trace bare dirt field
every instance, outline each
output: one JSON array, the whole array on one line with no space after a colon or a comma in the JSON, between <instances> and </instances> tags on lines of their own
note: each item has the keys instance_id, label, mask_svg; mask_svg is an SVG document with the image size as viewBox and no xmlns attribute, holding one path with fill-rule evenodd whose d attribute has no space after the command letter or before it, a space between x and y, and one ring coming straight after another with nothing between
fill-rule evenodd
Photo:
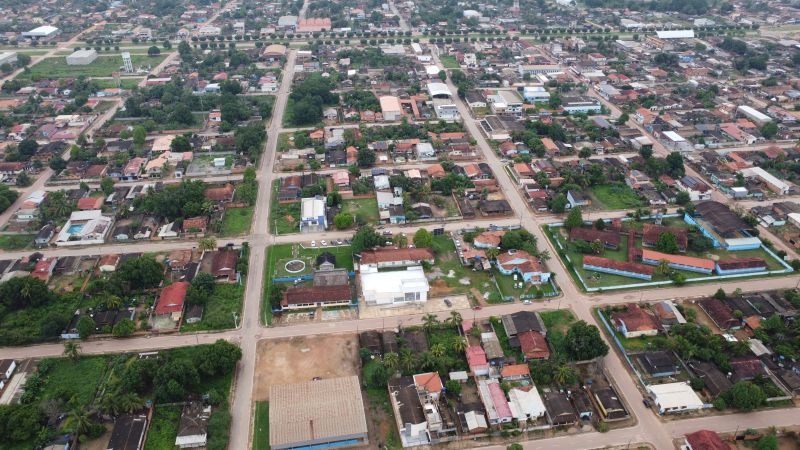
<instances>
[{"instance_id":1,"label":"bare dirt field","mask_svg":"<svg viewBox=\"0 0 800 450\"><path fill-rule=\"evenodd\" d=\"M279 340L266 340L258 342L255 378L254 401L268 400L270 386L274 384L284 384L308 381L316 377L329 378L358 375L360 370L358 337L354 335L330 335L317 337L301 337Z\"/></svg>"}]
</instances>

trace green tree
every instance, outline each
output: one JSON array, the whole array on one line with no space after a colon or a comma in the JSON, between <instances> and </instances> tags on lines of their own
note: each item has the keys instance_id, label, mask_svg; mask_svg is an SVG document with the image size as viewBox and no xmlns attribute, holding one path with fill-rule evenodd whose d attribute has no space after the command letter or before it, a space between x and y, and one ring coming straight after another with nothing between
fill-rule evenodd
<instances>
[{"instance_id":1,"label":"green tree","mask_svg":"<svg viewBox=\"0 0 800 450\"><path fill-rule=\"evenodd\" d=\"M770 121L762 126L760 129L762 136L766 139L772 139L776 135L778 131L778 125L774 122Z\"/></svg>"},{"instance_id":2,"label":"green tree","mask_svg":"<svg viewBox=\"0 0 800 450\"><path fill-rule=\"evenodd\" d=\"M570 210L564 222L564 226L567 230L571 230L574 228L580 228L583 224L583 220L582 213L580 207L575 207Z\"/></svg>"},{"instance_id":3,"label":"green tree","mask_svg":"<svg viewBox=\"0 0 800 450\"><path fill-rule=\"evenodd\" d=\"M434 328L438 326L439 322L437 317L432 314L427 314L422 318L423 324L423 328L428 335Z\"/></svg>"},{"instance_id":4,"label":"green tree","mask_svg":"<svg viewBox=\"0 0 800 450\"><path fill-rule=\"evenodd\" d=\"M400 366L400 360L398 354L394 352L386 352L383 357L383 364L394 371L398 370Z\"/></svg>"},{"instance_id":5,"label":"green tree","mask_svg":"<svg viewBox=\"0 0 800 450\"><path fill-rule=\"evenodd\" d=\"M757 441L756 446L756 450L778 450L778 442L777 438L775 434L770 433L762 437Z\"/></svg>"},{"instance_id":6,"label":"green tree","mask_svg":"<svg viewBox=\"0 0 800 450\"><path fill-rule=\"evenodd\" d=\"M105 177L101 178L100 187L101 189L106 196L111 195L114 191L114 180L110 177Z\"/></svg>"},{"instance_id":7,"label":"green tree","mask_svg":"<svg viewBox=\"0 0 800 450\"><path fill-rule=\"evenodd\" d=\"M461 383L457 380L452 380L452 379L445 382L445 389L448 395L452 395L454 397L460 396L461 390Z\"/></svg>"},{"instance_id":8,"label":"green tree","mask_svg":"<svg viewBox=\"0 0 800 450\"><path fill-rule=\"evenodd\" d=\"M442 70L438 72L438 78L442 81L446 81L447 77L447 75L446 71Z\"/></svg>"},{"instance_id":9,"label":"green tree","mask_svg":"<svg viewBox=\"0 0 800 450\"><path fill-rule=\"evenodd\" d=\"M79 319L76 325L76 328L81 339L86 339L90 336L95 332L95 324L94 320L90 317L83 314Z\"/></svg>"},{"instance_id":10,"label":"green tree","mask_svg":"<svg viewBox=\"0 0 800 450\"><path fill-rule=\"evenodd\" d=\"M147 132L143 126L139 125L134 128L132 133L134 144L137 148L141 148L145 143Z\"/></svg>"},{"instance_id":11,"label":"green tree","mask_svg":"<svg viewBox=\"0 0 800 450\"><path fill-rule=\"evenodd\" d=\"M738 409L745 411L749 411L759 407L765 404L767 396L759 386L749 381L739 381L732 386L726 394L728 404Z\"/></svg>"},{"instance_id":12,"label":"green tree","mask_svg":"<svg viewBox=\"0 0 800 450\"><path fill-rule=\"evenodd\" d=\"M551 201L549 207L552 212L558 214L565 212L567 203L568 205L568 200L565 194L560 193L554 197Z\"/></svg>"},{"instance_id":13,"label":"green tree","mask_svg":"<svg viewBox=\"0 0 800 450\"><path fill-rule=\"evenodd\" d=\"M339 212L334 218L334 225L336 228L341 230L346 229L352 226L354 222L353 215L347 212Z\"/></svg>"},{"instance_id":14,"label":"green tree","mask_svg":"<svg viewBox=\"0 0 800 450\"><path fill-rule=\"evenodd\" d=\"M160 50L157 46L152 46L148 48L147 53L148 56L152 57L160 55L161 51Z\"/></svg>"},{"instance_id":15,"label":"green tree","mask_svg":"<svg viewBox=\"0 0 800 450\"><path fill-rule=\"evenodd\" d=\"M134 322L127 318L123 318L113 326L112 332L113 336L118 337L126 337L132 335L135 331L136 326Z\"/></svg>"},{"instance_id":16,"label":"green tree","mask_svg":"<svg viewBox=\"0 0 800 450\"><path fill-rule=\"evenodd\" d=\"M431 233L427 230L423 228L419 228L415 233L413 238L413 242L416 247L421 248L430 248L433 242L433 237Z\"/></svg>"},{"instance_id":17,"label":"green tree","mask_svg":"<svg viewBox=\"0 0 800 450\"><path fill-rule=\"evenodd\" d=\"M568 355L571 360L587 360L599 357L604 356L608 353L609 348L600 335L598 328L583 321L579 321L574 323L570 326L566 335L565 346Z\"/></svg>"},{"instance_id":18,"label":"green tree","mask_svg":"<svg viewBox=\"0 0 800 450\"><path fill-rule=\"evenodd\" d=\"M212 237L209 237L198 240L198 249L205 251L211 251L217 249L217 242L216 238Z\"/></svg>"},{"instance_id":19,"label":"green tree","mask_svg":"<svg viewBox=\"0 0 800 450\"><path fill-rule=\"evenodd\" d=\"M351 241L351 248L352 252L357 254L366 249L370 249L379 246L385 241L371 226L362 226L355 233Z\"/></svg>"},{"instance_id":20,"label":"green tree","mask_svg":"<svg viewBox=\"0 0 800 450\"><path fill-rule=\"evenodd\" d=\"M55 157L48 162L48 165L54 172L57 175L67 167L67 161L60 157Z\"/></svg>"},{"instance_id":21,"label":"green tree","mask_svg":"<svg viewBox=\"0 0 800 450\"><path fill-rule=\"evenodd\" d=\"M671 254L675 254L679 252L679 249L677 241L677 237L673 233L669 232L665 232L660 234L655 247L659 252Z\"/></svg>"},{"instance_id":22,"label":"green tree","mask_svg":"<svg viewBox=\"0 0 800 450\"><path fill-rule=\"evenodd\" d=\"M523 448L521 444L517 443L513 443L513 444L508 445L506 450L523 450Z\"/></svg>"},{"instance_id":23,"label":"green tree","mask_svg":"<svg viewBox=\"0 0 800 450\"><path fill-rule=\"evenodd\" d=\"M594 224L595 229L602 231L603 230L606 228L606 222L601 218L600 218L596 220Z\"/></svg>"},{"instance_id":24,"label":"green tree","mask_svg":"<svg viewBox=\"0 0 800 450\"><path fill-rule=\"evenodd\" d=\"M679 205L685 205L691 201L690 196L687 192L683 191L681 191L676 194L676 198L675 203Z\"/></svg>"}]
</instances>

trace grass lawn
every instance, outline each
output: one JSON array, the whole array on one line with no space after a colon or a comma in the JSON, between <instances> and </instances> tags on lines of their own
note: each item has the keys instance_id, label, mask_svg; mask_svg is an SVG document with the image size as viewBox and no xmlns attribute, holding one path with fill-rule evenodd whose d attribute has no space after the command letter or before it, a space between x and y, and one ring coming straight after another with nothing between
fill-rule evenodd
<instances>
[{"instance_id":1,"label":"grass lawn","mask_svg":"<svg viewBox=\"0 0 800 450\"><path fill-rule=\"evenodd\" d=\"M598 209L613 210L636 208L644 204L637 194L628 186L622 183L606 184L594 186L589 191L593 201L593 206Z\"/></svg>"},{"instance_id":2,"label":"grass lawn","mask_svg":"<svg viewBox=\"0 0 800 450\"><path fill-rule=\"evenodd\" d=\"M144 78L121 78L119 83L119 87L123 89L134 89ZM110 88L117 88L117 81L113 79L95 79L91 80L98 85L101 89Z\"/></svg>"},{"instance_id":3,"label":"grass lawn","mask_svg":"<svg viewBox=\"0 0 800 450\"><path fill-rule=\"evenodd\" d=\"M277 152L284 152L293 148L294 148L292 144L289 139L294 134L290 132L279 133L278 139L277 148L276 147Z\"/></svg>"},{"instance_id":4,"label":"grass lawn","mask_svg":"<svg viewBox=\"0 0 800 450\"><path fill-rule=\"evenodd\" d=\"M156 406L153 414L144 448L144 450L171 450L175 448L175 440L177 436L181 413L181 407L176 405L171 406Z\"/></svg>"},{"instance_id":5,"label":"grass lawn","mask_svg":"<svg viewBox=\"0 0 800 450\"><path fill-rule=\"evenodd\" d=\"M221 236L225 237L243 235L249 232L253 219L254 207L250 206L251 207L237 208L230 208L226 209L222 224L222 229Z\"/></svg>"},{"instance_id":6,"label":"grass lawn","mask_svg":"<svg viewBox=\"0 0 800 450\"><path fill-rule=\"evenodd\" d=\"M241 312L245 286L237 283L217 283L211 296L205 306L201 321L193 324L183 324L181 331L187 332L196 331L211 330L230 329L236 326L233 316L235 312L241 321Z\"/></svg>"},{"instance_id":7,"label":"grass lawn","mask_svg":"<svg viewBox=\"0 0 800 450\"><path fill-rule=\"evenodd\" d=\"M121 57L103 55L98 57L95 61L87 65L79 65L71 66L66 64L66 58L62 57L54 57L46 58L32 67L28 74L22 73L19 77L34 79L53 79L77 77L81 76L94 77L110 77L114 72L119 70L122 64ZM162 55L151 57L144 55L131 55L133 66L149 66L154 67L164 60L167 55Z\"/></svg>"},{"instance_id":8,"label":"grass lawn","mask_svg":"<svg viewBox=\"0 0 800 450\"><path fill-rule=\"evenodd\" d=\"M74 361L64 358L55 359L52 366L45 376L45 381L42 391L42 399L69 398L75 396L80 404L89 404L94 398L98 388L101 384L108 368L109 356L86 356Z\"/></svg>"},{"instance_id":9,"label":"grass lawn","mask_svg":"<svg viewBox=\"0 0 800 450\"><path fill-rule=\"evenodd\" d=\"M364 198L362 199L351 199L342 201L342 210L350 213L357 218L357 222L362 223L377 223L380 218L376 198Z\"/></svg>"},{"instance_id":10,"label":"grass lawn","mask_svg":"<svg viewBox=\"0 0 800 450\"><path fill-rule=\"evenodd\" d=\"M275 233L279 235L284 234L298 233L300 220L300 202L281 204L278 201L278 193L280 186L280 180L273 181L273 191L270 215L270 226Z\"/></svg>"},{"instance_id":11,"label":"grass lawn","mask_svg":"<svg viewBox=\"0 0 800 450\"><path fill-rule=\"evenodd\" d=\"M576 320L569 310L556 310L554 311L545 311L540 314L544 323L547 328L547 339L554 354L558 354L566 356L565 343L565 339L568 327Z\"/></svg>"},{"instance_id":12,"label":"grass lawn","mask_svg":"<svg viewBox=\"0 0 800 450\"><path fill-rule=\"evenodd\" d=\"M18 250L23 249L30 246L33 242L35 235L33 234L21 234L17 235L0 235L0 249L7 250Z\"/></svg>"},{"instance_id":13,"label":"grass lawn","mask_svg":"<svg viewBox=\"0 0 800 450\"><path fill-rule=\"evenodd\" d=\"M260 401L256 403L254 423L253 450L269 450L269 405L267 401Z\"/></svg>"},{"instance_id":14,"label":"grass lawn","mask_svg":"<svg viewBox=\"0 0 800 450\"><path fill-rule=\"evenodd\" d=\"M457 61L455 57L450 55L442 55L441 57L440 55L440 60L443 66L447 69L458 69L460 66Z\"/></svg>"},{"instance_id":15,"label":"grass lawn","mask_svg":"<svg viewBox=\"0 0 800 450\"><path fill-rule=\"evenodd\" d=\"M523 283L522 288L515 287L515 283L517 286L523 280L519 276L515 282L513 275L505 275L501 273L496 269L492 269L492 272L499 288L502 296L511 296L517 298L524 292L526 283Z\"/></svg>"}]
</instances>

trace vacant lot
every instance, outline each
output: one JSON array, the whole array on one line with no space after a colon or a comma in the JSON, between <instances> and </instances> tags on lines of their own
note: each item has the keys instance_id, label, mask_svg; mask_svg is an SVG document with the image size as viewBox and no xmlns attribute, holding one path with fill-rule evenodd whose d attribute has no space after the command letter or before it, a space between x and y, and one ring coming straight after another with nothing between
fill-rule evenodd
<instances>
[{"instance_id":1,"label":"vacant lot","mask_svg":"<svg viewBox=\"0 0 800 450\"><path fill-rule=\"evenodd\" d=\"M357 335L333 335L321 337L300 337L281 340L268 340L260 341L257 348L257 354L254 401L263 401L268 400L270 386L274 384L284 384L308 381L315 377L328 378L357 375L359 371L358 339Z\"/></svg>"},{"instance_id":2,"label":"vacant lot","mask_svg":"<svg viewBox=\"0 0 800 450\"><path fill-rule=\"evenodd\" d=\"M92 77L111 77L114 71L119 71L123 61L119 55L113 56L99 56L93 63L86 65L67 65L65 57L52 57L44 59L36 65L32 66L28 75L32 79L50 79L67 78L83 76ZM134 67L154 67L160 63L165 57L165 55L151 57L144 55L131 55L132 60ZM25 77L25 72L20 76Z\"/></svg>"},{"instance_id":3,"label":"vacant lot","mask_svg":"<svg viewBox=\"0 0 800 450\"><path fill-rule=\"evenodd\" d=\"M225 237L243 235L249 233L252 222L254 207L247 207L243 208L227 208L223 219L221 236Z\"/></svg>"},{"instance_id":4,"label":"vacant lot","mask_svg":"<svg viewBox=\"0 0 800 450\"><path fill-rule=\"evenodd\" d=\"M0 249L11 251L12 250L18 250L23 249L31 245L35 236L36 235L30 234L20 234L18 235L0 235Z\"/></svg>"},{"instance_id":5,"label":"vacant lot","mask_svg":"<svg viewBox=\"0 0 800 450\"><path fill-rule=\"evenodd\" d=\"M590 192L593 202L592 206L597 209L614 210L636 208L642 206L643 202L636 193L628 186L622 183L606 184L592 187Z\"/></svg>"},{"instance_id":6,"label":"vacant lot","mask_svg":"<svg viewBox=\"0 0 800 450\"><path fill-rule=\"evenodd\" d=\"M342 203L342 211L351 213L356 218L358 223L374 223L378 222L380 217L377 202L375 198L365 198L363 199L356 199L344 200Z\"/></svg>"}]
</instances>

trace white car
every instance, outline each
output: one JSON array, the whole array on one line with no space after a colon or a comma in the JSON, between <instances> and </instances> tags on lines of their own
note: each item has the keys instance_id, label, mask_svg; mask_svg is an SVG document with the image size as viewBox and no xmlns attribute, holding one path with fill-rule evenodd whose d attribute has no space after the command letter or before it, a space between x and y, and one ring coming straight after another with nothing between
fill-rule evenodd
<instances>
[{"instance_id":1,"label":"white car","mask_svg":"<svg viewBox=\"0 0 800 450\"><path fill-rule=\"evenodd\" d=\"M316 247L316 242L317 241L313 240L311 242L311 247Z\"/></svg>"},{"instance_id":2,"label":"white car","mask_svg":"<svg viewBox=\"0 0 800 450\"><path fill-rule=\"evenodd\" d=\"M321 240L320 242L321 246L327 246L327 244L326 240Z\"/></svg>"}]
</instances>

